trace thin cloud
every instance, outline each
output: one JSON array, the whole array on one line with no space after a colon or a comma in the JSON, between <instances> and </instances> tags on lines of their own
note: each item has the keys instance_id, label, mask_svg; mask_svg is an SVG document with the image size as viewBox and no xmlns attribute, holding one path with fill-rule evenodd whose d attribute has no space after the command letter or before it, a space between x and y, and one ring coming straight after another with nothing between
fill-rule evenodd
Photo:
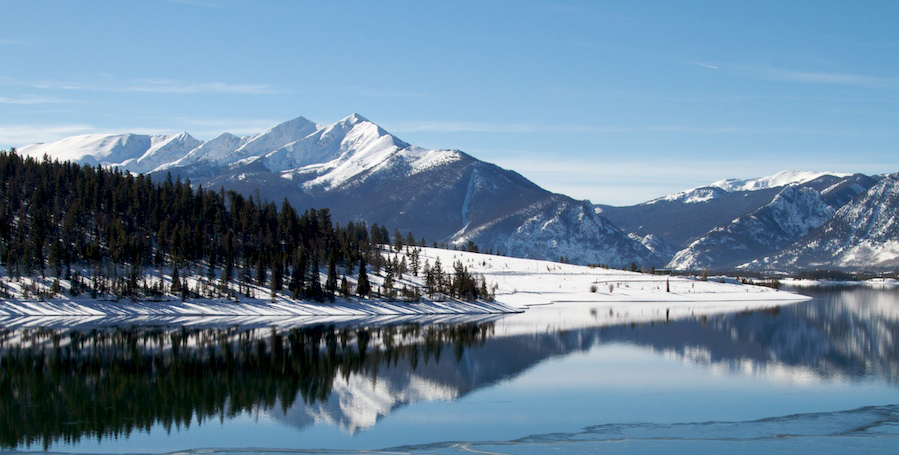
<instances>
[{"instance_id":1,"label":"thin cloud","mask_svg":"<svg viewBox=\"0 0 899 455\"><path fill-rule=\"evenodd\" d=\"M193 7L198 7L212 9L229 9L246 8L249 6L253 6L255 2L253 2L246 0L164 0L165 2Z\"/></svg>"},{"instance_id":2,"label":"thin cloud","mask_svg":"<svg viewBox=\"0 0 899 455\"><path fill-rule=\"evenodd\" d=\"M884 133L872 130L855 130L821 129L787 126L759 127L669 124L628 126L575 124L563 125L551 125L523 123L466 122L461 121L411 121L403 122L386 123L385 128L396 133L493 133L516 134L624 134L659 133L712 134L804 134L827 135L856 135Z\"/></svg>"},{"instance_id":3,"label":"thin cloud","mask_svg":"<svg viewBox=\"0 0 899 455\"><path fill-rule=\"evenodd\" d=\"M45 104L68 103L74 102L73 100L63 99L54 97L50 97L34 95L24 95L16 97L0 97L0 104L29 105Z\"/></svg>"},{"instance_id":4,"label":"thin cloud","mask_svg":"<svg viewBox=\"0 0 899 455\"><path fill-rule=\"evenodd\" d=\"M216 81L208 82L193 82L164 79L145 79L118 81L114 80L90 81L62 81L54 80L32 81L19 81L8 78L3 78L4 83L49 90L119 92L169 93L174 94L236 94L263 95L280 93L277 89L267 84L229 83Z\"/></svg>"},{"instance_id":5,"label":"thin cloud","mask_svg":"<svg viewBox=\"0 0 899 455\"><path fill-rule=\"evenodd\" d=\"M208 8L221 8L224 6L221 1L213 0L166 0L167 2L172 3L191 6L196 6Z\"/></svg>"},{"instance_id":6,"label":"thin cloud","mask_svg":"<svg viewBox=\"0 0 899 455\"><path fill-rule=\"evenodd\" d=\"M365 96L375 97L396 98L426 97L427 94L420 92L398 90L382 89L364 89L360 92Z\"/></svg>"},{"instance_id":7,"label":"thin cloud","mask_svg":"<svg viewBox=\"0 0 899 455\"><path fill-rule=\"evenodd\" d=\"M708 64L693 61L689 61L690 64L698 66L715 70L720 70L720 67Z\"/></svg>"},{"instance_id":8,"label":"thin cloud","mask_svg":"<svg viewBox=\"0 0 899 455\"><path fill-rule=\"evenodd\" d=\"M51 142L71 136L93 132L97 129L89 124L40 125L38 124L19 124L17 125L0 125L0 148L19 147L36 143L47 142Z\"/></svg>"},{"instance_id":9,"label":"thin cloud","mask_svg":"<svg viewBox=\"0 0 899 455\"><path fill-rule=\"evenodd\" d=\"M273 94L278 92L272 87L265 84L239 84L219 82L213 82L195 83L170 80L150 79L136 81L132 83L120 87L119 91L130 92L171 93L189 94L210 93L241 94Z\"/></svg>"},{"instance_id":10,"label":"thin cloud","mask_svg":"<svg viewBox=\"0 0 899 455\"><path fill-rule=\"evenodd\" d=\"M615 127L608 127L585 125L548 125L521 123L466 122L462 121L413 121L411 122L397 122L390 125L389 129L398 133L412 133L422 132L445 133L471 132L480 133L610 133L618 133L627 132L627 129Z\"/></svg>"},{"instance_id":11,"label":"thin cloud","mask_svg":"<svg viewBox=\"0 0 899 455\"><path fill-rule=\"evenodd\" d=\"M767 68L758 72L762 77L775 80L794 82L820 84L841 85L871 88L890 89L895 90L899 89L899 79L863 75L859 74L828 72L801 71Z\"/></svg>"},{"instance_id":12,"label":"thin cloud","mask_svg":"<svg viewBox=\"0 0 899 455\"><path fill-rule=\"evenodd\" d=\"M331 89L338 92L351 93L360 96L372 97L395 98L404 98L425 97L429 95L423 92L386 88L374 88L357 85L349 85L334 87Z\"/></svg>"}]
</instances>

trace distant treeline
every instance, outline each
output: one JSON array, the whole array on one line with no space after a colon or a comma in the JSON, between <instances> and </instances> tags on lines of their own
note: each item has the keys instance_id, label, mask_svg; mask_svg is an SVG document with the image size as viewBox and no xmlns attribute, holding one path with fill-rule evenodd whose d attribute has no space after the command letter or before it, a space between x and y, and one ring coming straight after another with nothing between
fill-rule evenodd
<instances>
[{"instance_id":1,"label":"distant treeline","mask_svg":"<svg viewBox=\"0 0 899 455\"><path fill-rule=\"evenodd\" d=\"M391 244L398 252L407 244L421 245L410 232L404 237L396 229L392 239L386 227L362 222L334 225L328 209L311 209L299 214L285 199L281 205L221 189L214 191L169 176L158 184L151 177L73 163L25 158L12 151L0 153L0 262L12 277L33 276L65 278L71 282L71 293L113 294L122 297L174 295L199 296L200 289L190 289L181 278L188 268L209 278L203 295L220 298L233 293L228 284L238 282L238 293L249 293L249 285L266 286L274 292L285 291L294 298L322 300L338 293L368 295L373 291L365 273L370 266L378 273L383 266L393 275L401 275L400 261L384 259L378 245ZM483 288L476 279L466 275L466 289L454 285L455 275L443 291L453 297L478 298ZM163 288L160 280L149 283L143 278L148 267L172 270L171 286ZM351 292L346 279L347 272L357 277L358 286ZM319 271L326 267L328 277L322 284ZM78 271L87 269L88 281Z\"/></svg>"}]
</instances>

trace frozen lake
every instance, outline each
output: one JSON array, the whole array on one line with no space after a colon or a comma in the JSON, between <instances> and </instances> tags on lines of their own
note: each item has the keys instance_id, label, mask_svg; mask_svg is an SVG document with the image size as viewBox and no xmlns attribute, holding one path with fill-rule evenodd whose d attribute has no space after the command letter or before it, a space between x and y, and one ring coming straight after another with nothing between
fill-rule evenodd
<instances>
[{"instance_id":1,"label":"frozen lake","mask_svg":"<svg viewBox=\"0 0 899 455\"><path fill-rule=\"evenodd\" d=\"M5 450L80 453L321 453L474 453L694 453L698 450L733 453L864 452L880 453L896 449L899 437L899 288L802 288L811 300L764 311L701 315L654 320L601 317L610 310L579 303L533 307L524 314L488 317L327 323L273 328L263 322L235 327L201 321L186 325L135 326L127 320L110 321L117 327L74 319L3 320L0 366L0 447Z\"/></svg>"}]
</instances>

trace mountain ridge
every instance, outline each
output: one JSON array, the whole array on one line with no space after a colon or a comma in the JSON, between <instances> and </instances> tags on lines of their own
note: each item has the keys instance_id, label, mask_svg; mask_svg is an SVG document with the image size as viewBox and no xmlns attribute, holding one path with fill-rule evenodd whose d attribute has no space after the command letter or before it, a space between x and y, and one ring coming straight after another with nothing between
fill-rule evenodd
<instances>
[{"instance_id":1,"label":"mountain ridge","mask_svg":"<svg viewBox=\"0 0 899 455\"><path fill-rule=\"evenodd\" d=\"M405 142L359 114L354 113L330 125L319 125L300 115L257 134L238 137L227 132L204 143L184 132L172 135L100 134L75 136L51 143L23 146L18 153L38 158L43 156L158 176L170 173L207 187L220 187L273 201L287 200L298 209L328 207L337 222L366 221L392 226L438 242L462 246L474 243L484 250L523 257L620 266L633 264L681 269L741 267L771 269L767 262L831 221L841 208L858 200L887 176L790 170L751 179L725 179L626 207L595 204L545 190L518 173L478 159L459 150L421 148Z\"/></svg>"},{"instance_id":2,"label":"mountain ridge","mask_svg":"<svg viewBox=\"0 0 899 455\"><path fill-rule=\"evenodd\" d=\"M160 177L168 173L191 179L191 183L214 188L220 187L275 201L286 199L298 209L327 207L337 222L363 220L391 226L435 241L464 246L474 242L480 249L536 259L565 259L578 263L600 263L621 266L633 263L648 267L658 262L653 253L594 211L591 203L547 191L517 173L477 159L459 150L422 148L408 144L362 116L354 113L331 125L318 125L300 116L255 135L239 137L225 133L205 143L199 141L189 150L176 149L163 155L149 152L152 148L135 146L123 150L117 160L104 159L107 150L92 143L80 144L76 161L113 167ZM22 147L21 153L31 156L63 156L63 146L53 143ZM143 155L157 157L157 161L139 161ZM159 162L164 155L170 161Z\"/></svg>"}]
</instances>

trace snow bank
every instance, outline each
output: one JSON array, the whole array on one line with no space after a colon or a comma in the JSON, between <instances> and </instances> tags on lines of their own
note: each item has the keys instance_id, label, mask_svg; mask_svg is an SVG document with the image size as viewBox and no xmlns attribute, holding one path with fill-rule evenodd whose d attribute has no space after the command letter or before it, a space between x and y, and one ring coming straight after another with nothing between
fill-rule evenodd
<instances>
[{"instance_id":1,"label":"snow bank","mask_svg":"<svg viewBox=\"0 0 899 455\"><path fill-rule=\"evenodd\" d=\"M0 317L71 317L82 318L121 317L205 318L216 317L235 320L253 321L259 318L317 319L441 315L486 315L521 312L530 308L547 305L560 308L592 309L595 314L618 314L639 311L654 319L693 313L698 309L724 311L765 308L808 299L797 294L757 286L654 275L534 260L429 248L422 248L420 256L422 265L426 262L433 268L439 259L443 271L450 271L458 260L474 274L482 275L495 295L495 302L478 301L468 302L453 300L440 301L424 299L419 302L390 301L383 299L339 298L332 302L295 301L279 294L272 300L266 289L255 289L255 295L264 298L243 298L239 301L203 299L148 301L116 301L78 297L64 297L42 300L26 298L21 286L3 276L5 292L12 298L0 299ZM423 277L407 272L397 286L422 287ZM383 277L370 272L369 277L374 287L383 285ZM198 277L192 277L187 280L194 286ZM389 252L390 257L400 253ZM62 282L63 290L69 285Z\"/></svg>"},{"instance_id":2,"label":"snow bank","mask_svg":"<svg viewBox=\"0 0 899 455\"><path fill-rule=\"evenodd\" d=\"M863 281L826 280L796 279L786 279L780 280L783 285L793 287L821 287L850 286L865 286L881 288L899 286L899 280L882 278L876 278Z\"/></svg>"}]
</instances>

